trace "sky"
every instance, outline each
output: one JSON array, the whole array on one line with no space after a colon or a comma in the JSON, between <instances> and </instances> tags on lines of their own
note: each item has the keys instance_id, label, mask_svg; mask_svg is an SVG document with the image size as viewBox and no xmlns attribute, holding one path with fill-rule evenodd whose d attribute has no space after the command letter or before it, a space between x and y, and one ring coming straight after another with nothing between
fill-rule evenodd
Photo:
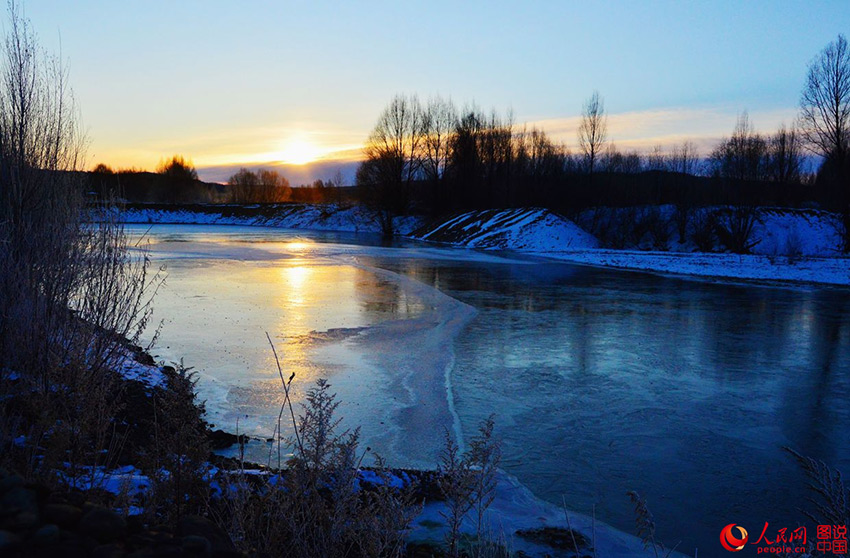
<instances>
[{"instance_id":1,"label":"sky","mask_svg":"<svg viewBox=\"0 0 850 558\"><path fill-rule=\"evenodd\" d=\"M89 138L88 161L123 168L154 169L161 160L179 153L193 160L202 179L224 181L233 169L288 163L282 168L306 180L314 173L332 173L335 161L354 161L382 109L396 93L449 97L460 106L472 103L487 111L512 112L516 123L538 126L569 146L577 145L576 131L583 102L598 89L609 117L609 136L618 148L646 151L658 143L668 148L689 138L703 150L732 131L737 115L746 110L757 129L770 134L780 123L793 123L808 64L837 34L850 32L850 0L644 1L432 2L213 1L24 0L23 8L44 47L63 56Z\"/></svg>"}]
</instances>

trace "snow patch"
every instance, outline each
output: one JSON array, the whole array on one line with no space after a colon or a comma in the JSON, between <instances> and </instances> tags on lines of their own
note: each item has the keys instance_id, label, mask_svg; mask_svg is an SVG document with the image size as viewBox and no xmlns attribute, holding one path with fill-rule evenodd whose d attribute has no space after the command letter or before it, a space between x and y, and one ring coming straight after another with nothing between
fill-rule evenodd
<instances>
[{"instance_id":1,"label":"snow patch","mask_svg":"<svg viewBox=\"0 0 850 558\"><path fill-rule=\"evenodd\" d=\"M594 237L566 218L548 210L537 208L471 211L454 217L435 226L425 227L409 235L418 239L452 244L487 250L509 250L529 252L549 252L570 249L586 249L598 247L598 242Z\"/></svg>"},{"instance_id":2,"label":"snow patch","mask_svg":"<svg viewBox=\"0 0 850 558\"><path fill-rule=\"evenodd\" d=\"M850 285L850 259L837 257L829 258L806 257L799 259L792 259L784 256L746 255L714 253L653 252L622 250L587 250L554 254L548 253L539 255L566 261L591 265L665 273L690 275L726 279L784 281L841 285Z\"/></svg>"},{"instance_id":3,"label":"snow patch","mask_svg":"<svg viewBox=\"0 0 850 558\"><path fill-rule=\"evenodd\" d=\"M118 356L115 370L124 378L128 380L140 382L149 388L160 387L165 386L166 378L161 369L155 365L149 365L137 362L131 352L127 351Z\"/></svg>"},{"instance_id":4,"label":"snow patch","mask_svg":"<svg viewBox=\"0 0 850 558\"><path fill-rule=\"evenodd\" d=\"M361 206L340 206L333 204L279 204L264 206L216 205L198 205L183 207L170 207L165 205L135 206L125 209L121 214L121 221L125 223L140 224L191 224L265 226L281 228L363 233L381 233L380 223L369 210ZM403 236L422 225L422 218L415 216L404 216L394 218L394 228Z\"/></svg>"}]
</instances>

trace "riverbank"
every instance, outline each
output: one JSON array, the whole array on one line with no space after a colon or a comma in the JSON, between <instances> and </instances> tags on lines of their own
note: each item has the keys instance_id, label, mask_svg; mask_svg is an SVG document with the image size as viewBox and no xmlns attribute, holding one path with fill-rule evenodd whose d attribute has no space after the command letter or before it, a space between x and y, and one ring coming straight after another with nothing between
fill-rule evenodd
<instances>
[{"instance_id":1,"label":"riverbank","mask_svg":"<svg viewBox=\"0 0 850 558\"><path fill-rule=\"evenodd\" d=\"M571 220L551 211L536 208L472 211L430 221L414 216L396 218L395 226L400 236L416 240L489 251L510 251L575 263L664 274L692 276L723 280L739 280L838 285L850 285L850 259L840 252L839 218L832 214L816 210L761 209L753 230L754 253L741 255L721 251L701 252L690 242L676 242L670 230L669 250L657 250L647 241L638 249L605 249L597 238ZM303 204L282 204L270 206L196 205L192 206L136 205L128 208L121 217L126 223L247 225L311 230L365 233L380 233L380 224L361 206L338 207ZM658 211L672 221L674 208L665 205ZM589 221L593 216L578 215L579 222Z\"/></svg>"},{"instance_id":2,"label":"riverbank","mask_svg":"<svg viewBox=\"0 0 850 558\"><path fill-rule=\"evenodd\" d=\"M549 253L536 253L540 256L579 264L664 274L691 276L705 279L779 282L794 284L815 284L845 286L850 285L850 259L843 257L806 257L772 256L752 254L659 252L643 251L595 249Z\"/></svg>"}]
</instances>

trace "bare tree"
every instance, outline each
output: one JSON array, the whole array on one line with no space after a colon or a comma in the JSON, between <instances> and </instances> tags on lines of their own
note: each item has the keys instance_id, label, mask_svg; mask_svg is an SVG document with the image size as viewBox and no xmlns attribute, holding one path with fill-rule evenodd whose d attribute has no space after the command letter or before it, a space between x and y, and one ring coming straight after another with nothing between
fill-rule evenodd
<instances>
[{"instance_id":1,"label":"bare tree","mask_svg":"<svg viewBox=\"0 0 850 558\"><path fill-rule=\"evenodd\" d=\"M235 203L278 203L289 199L291 190L288 180L276 171L263 169L255 173L243 167L236 174L232 175L228 181L230 187L231 201Z\"/></svg>"},{"instance_id":2,"label":"bare tree","mask_svg":"<svg viewBox=\"0 0 850 558\"><path fill-rule=\"evenodd\" d=\"M607 119L604 108L604 101L596 90L584 105L578 133L579 145L584 155L585 161L589 174L593 174L597 162L607 140Z\"/></svg>"},{"instance_id":3,"label":"bare tree","mask_svg":"<svg viewBox=\"0 0 850 558\"><path fill-rule=\"evenodd\" d=\"M767 145L764 139L754 131L749 119L747 112L743 112L738 118L735 129L731 137L723 139L718 147L711 153L710 160L713 175L731 181L754 181L766 179L767 173Z\"/></svg>"},{"instance_id":4,"label":"bare tree","mask_svg":"<svg viewBox=\"0 0 850 558\"><path fill-rule=\"evenodd\" d=\"M362 190L366 201L376 213L384 235L393 236L393 217L408 212L410 205L412 184L419 176L422 169L423 155L422 111L418 98L399 95L395 97L383 111L364 148L366 159L358 170L357 181Z\"/></svg>"},{"instance_id":5,"label":"bare tree","mask_svg":"<svg viewBox=\"0 0 850 558\"><path fill-rule=\"evenodd\" d=\"M597 167L607 172L612 172L628 174L638 174L644 170L643 162L639 154L635 151L624 153L618 150L612 141L605 150Z\"/></svg>"},{"instance_id":6,"label":"bare tree","mask_svg":"<svg viewBox=\"0 0 850 558\"><path fill-rule=\"evenodd\" d=\"M832 179L835 183L838 203L844 216L844 250L850 252L850 178L848 150L850 150L850 48L844 35L840 34L835 41L829 43L809 65L806 83L800 101L799 129L810 150L826 159L824 167L831 169Z\"/></svg>"},{"instance_id":7,"label":"bare tree","mask_svg":"<svg viewBox=\"0 0 850 558\"><path fill-rule=\"evenodd\" d=\"M697 149L693 142L686 140L674 148L669 159L669 169L674 172L693 175L697 173L699 164L699 157Z\"/></svg>"},{"instance_id":8,"label":"bare tree","mask_svg":"<svg viewBox=\"0 0 850 558\"><path fill-rule=\"evenodd\" d=\"M278 172L273 170L261 169L257 172L258 179L257 190L255 196L254 203L277 203L285 201L290 197L291 189L289 181Z\"/></svg>"},{"instance_id":9,"label":"bare tree","mask_svg":"<svg viewBox=\"0 0 850 558\"><path fill-rule=\"evenodd\" d=\"M250 203L252 190L258 185L258 179L257 174L243 167L236 173L229 178L228 183L231 195L231 202L236 203Z\"/></svg>"},{"instance_id":10,"label":"bare tree","mask_svg":"<svg viewBox=\"0 0 850 558\"><path fill-rule=\"evenodd\" d=\"M457 110L451 100L446 100L439 97L430 99L423 113L422 127L424 146L423 169L424 177L429 183L432 193L434 207L439 211L447 209L450 202L446 186L446 172L451 156L451 137L457 125L458 117Z\"/></svg>"},{"instance_id":11,"label":"bare tree","mask_svg":"<svg viewBox=\"0 0 850 558\"><path fill-rule=\"evenodd\" d=\"M447 100L440 97L430 99L422 114L422 128L424 147L423 167L425 178L429 180L440 180L444 175L449 158L450 138L458 121L457 110L451 100Z\"/></svg>"},{"instance_id":12,"label":"bare tree","mask_svg":"<svg viewBox=\"0 0 850 558\"><path fill-rule=\"evenodd\" d=\"M331 188L333 188L334 194L334 200L337 207L342 207L343 203L343 194L342 189L345 185L343 176L341 170L337 169L332 178L326 181L326 185Z\"/></svg>"},{"instance_id":13,"label":"bare tree","mask_svg":"<svg viewBox=\"0 0 850 558\"><path fill-rule=\"evenodd\" d=\"M838 153L844 154L847 150L850 139L850 63L850 48L844 35L839 35L836 41L829 43L809 65L806 85L801 96L800 129L803 137L814 151L825 157Z\"/></svg>"},{"instance_id":14,"label":"bare tree","mask_svg":"<svg viewBox=\"0 0 850 558\"><path fill-rule=\"evenodd\" d=\"M645 168L650 171L662 171L667 170L667 158L661 145L655 145L650 153L646 156Z\"/></svg>"},{"instance_id":15,"label":"bare tree","mask_svg":"<svg viewBox=\"0 0 850 558\"><path fill-rule=\"evenodd\" d=\"M783 124L769 140L769 180L782 184L798 183L801 181L802 161L799 138L794 127L788 128Z\"/></svg>"}]
</instances>

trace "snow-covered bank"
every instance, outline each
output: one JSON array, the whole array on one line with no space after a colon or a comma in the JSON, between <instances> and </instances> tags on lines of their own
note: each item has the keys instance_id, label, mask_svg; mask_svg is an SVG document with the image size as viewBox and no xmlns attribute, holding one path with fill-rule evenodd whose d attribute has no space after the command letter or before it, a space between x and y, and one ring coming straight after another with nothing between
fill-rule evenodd
<instances>
[{"instance_id":1,"label":"snow-covered bank","mask_svg":"<svg viewBox=\"0 0 850 558\"><path fill-rule=\"evenodd\" d=\"M487 210L468 212L416 231L410 235L415 238L487 250L511 250L576 263L617 268L724 279L799 282L839 285L850 285L850 259L841 256L840 218L826 211L764 208L758 211L752 233L755 244L751 256L717 252L697 252L691 244L671 241L671 251L650 251L648 241L639 244L640 249L626 250L603 249L596 238L565 217L542 209ZM658 209L662 219L667 219L672 229L673 206L664 206ZM626 218L618 214L626 209L610 210L608 217Z\"/></svg>"},{"instance_id":2,"label":"snow-covered bank","mask_svg":"<svg viewBox=\"0 0 850 558\"><path fill-rule=\"evenodd\" d=\"M626 558L657 556L654 549L645 547L638 537L616 529L588 515L572 512L537 498L511 475L498 471L494 499L484 515L483 532L489 534L492 539L502 542L508 550L521 556L535 557L572 557L577 555ZM408 541L443 542L447 529L443 513L447 512L444 502L426 502L421 513L415 518ZM565 535L572 529L589 543L583 546L579 539L566 538L566 545L559 548L522 534L544 529L559 530ZM476 529L474 511L463 520L462 532L474 535ZM679 552L666 550L661 554L675 558L685 556ZM578 555L573 545L578 547Z\"/></svg>"},{"instance_id":3,"label":"snow-covered bank","mask_svg":"<svg viewBox=\"0 0 850 558\"><path fill-rule=\"evenodd\" d=\"M121 220L126 223L139 224L204 224L258 226L325 231L380 233L381 228L379 223L370 212L361 206L351 206L339 207L332 205L298 204L252 205L212 205L198 204L178 207L159 204L141 204L128 207L123 211ZM412 216L396 218L394 222L395 229L402 235L406 235L421 225L423 218Z\"/></svg>"},{"instance_id":4,"label":"snow-covered bank","mask_svg":"<svg viewBox=\"0 0 850 558\"><path fill-rule=\"evenodd\" d=\"M470 211L415 231L410 236L418 239L488 250L510 250L543 253L568 249L583 249L594 248L599 245L598 240L571 221L548 210L536 208L521 208L517 209Z\"/></svg>"},{"instance_id":5,"label":"snow-covered bank","mask_svg":"<svg viewBox=\"0 0 850 558\"><path fill-rule=\"evenodd\" d=\"M653 272L665 274L679 274L721 279L815 283L835 285L850 285L850 259L839 257L813 257L791 258L783 256L745 255L717 253L654 252L622 250L584 250L580 251L553 253L542 253L538 255L561 260L583 264Z\"/></svg>"},{"instance_id":6,"label":"snow-covered bank","mask_svg":"<svg viewBox=\"0 0 850 558\"><path fill-rule=\"evenodd\" d=\"M490 251L507 250L582 264L665 273L727 279L782 281L850 285L850 260L841 255L840 217L829 212L807 209L762 208L758 210L753 230L753 255L741 255L719 252L698 252L691 241L679 242L675 230L673 205L653 208L668 223L669 251L650 251L651 242L647 238L639 239L632 249L603 249L598 239L571 220L548 210L537 208L472 211L424 224L424 218L413 216L397 218L395 227L403 237ZM123 213L122 220L127 223L247 225L310 230L380 233L380 226L368 211L359 206L343 207L301 204L282 204L273 206L197 205L176 208L162 205L130 207ZM624 210L633 212L630 218L640 219L647 208L605 209L604 219L622 219ZM600 218L584 212L577 217L582 224Z\"/></svg>"},{"instance_id":7,"label":"snow-covered bank","mask_svg":"<svg viewBox=\"0 0 850 558\"><path fill-rule=\"evenodd\" d=\"M805 209L762 208L758 210L756 223L753 228L753 237L758 241L752 250L754 254L770 256L778 255L830 257L839 255L842 243L841 232L841 219L839 215L819 210Z\"/></svg>"},{"instance_id":8,"label":"snow-covered bank","mask_svg":"<svg viewBox=\"0 0 850 558\"><path fill-rule=\"evenodd\" d=\"M706 245L712 246L710 252L725 252L726 248L716 234L718 221L724 222L732 207L712 207L690 208L683 216L675 206L667 204L658 206L620 207L600 207L583 210L573 217L577 224L597 237L603 247L633 250L659 250L677 252L691 252L706 251ZM752 230L749 239L752 254L772 256L839 256L842 245L842 227L840 215L823 210L775 207L761 207L745 213L745 218L752 218ZM737 224L743 227L745 220ZM684 229L684 238L680 235Z\"/></svg>"}]
</instances>

